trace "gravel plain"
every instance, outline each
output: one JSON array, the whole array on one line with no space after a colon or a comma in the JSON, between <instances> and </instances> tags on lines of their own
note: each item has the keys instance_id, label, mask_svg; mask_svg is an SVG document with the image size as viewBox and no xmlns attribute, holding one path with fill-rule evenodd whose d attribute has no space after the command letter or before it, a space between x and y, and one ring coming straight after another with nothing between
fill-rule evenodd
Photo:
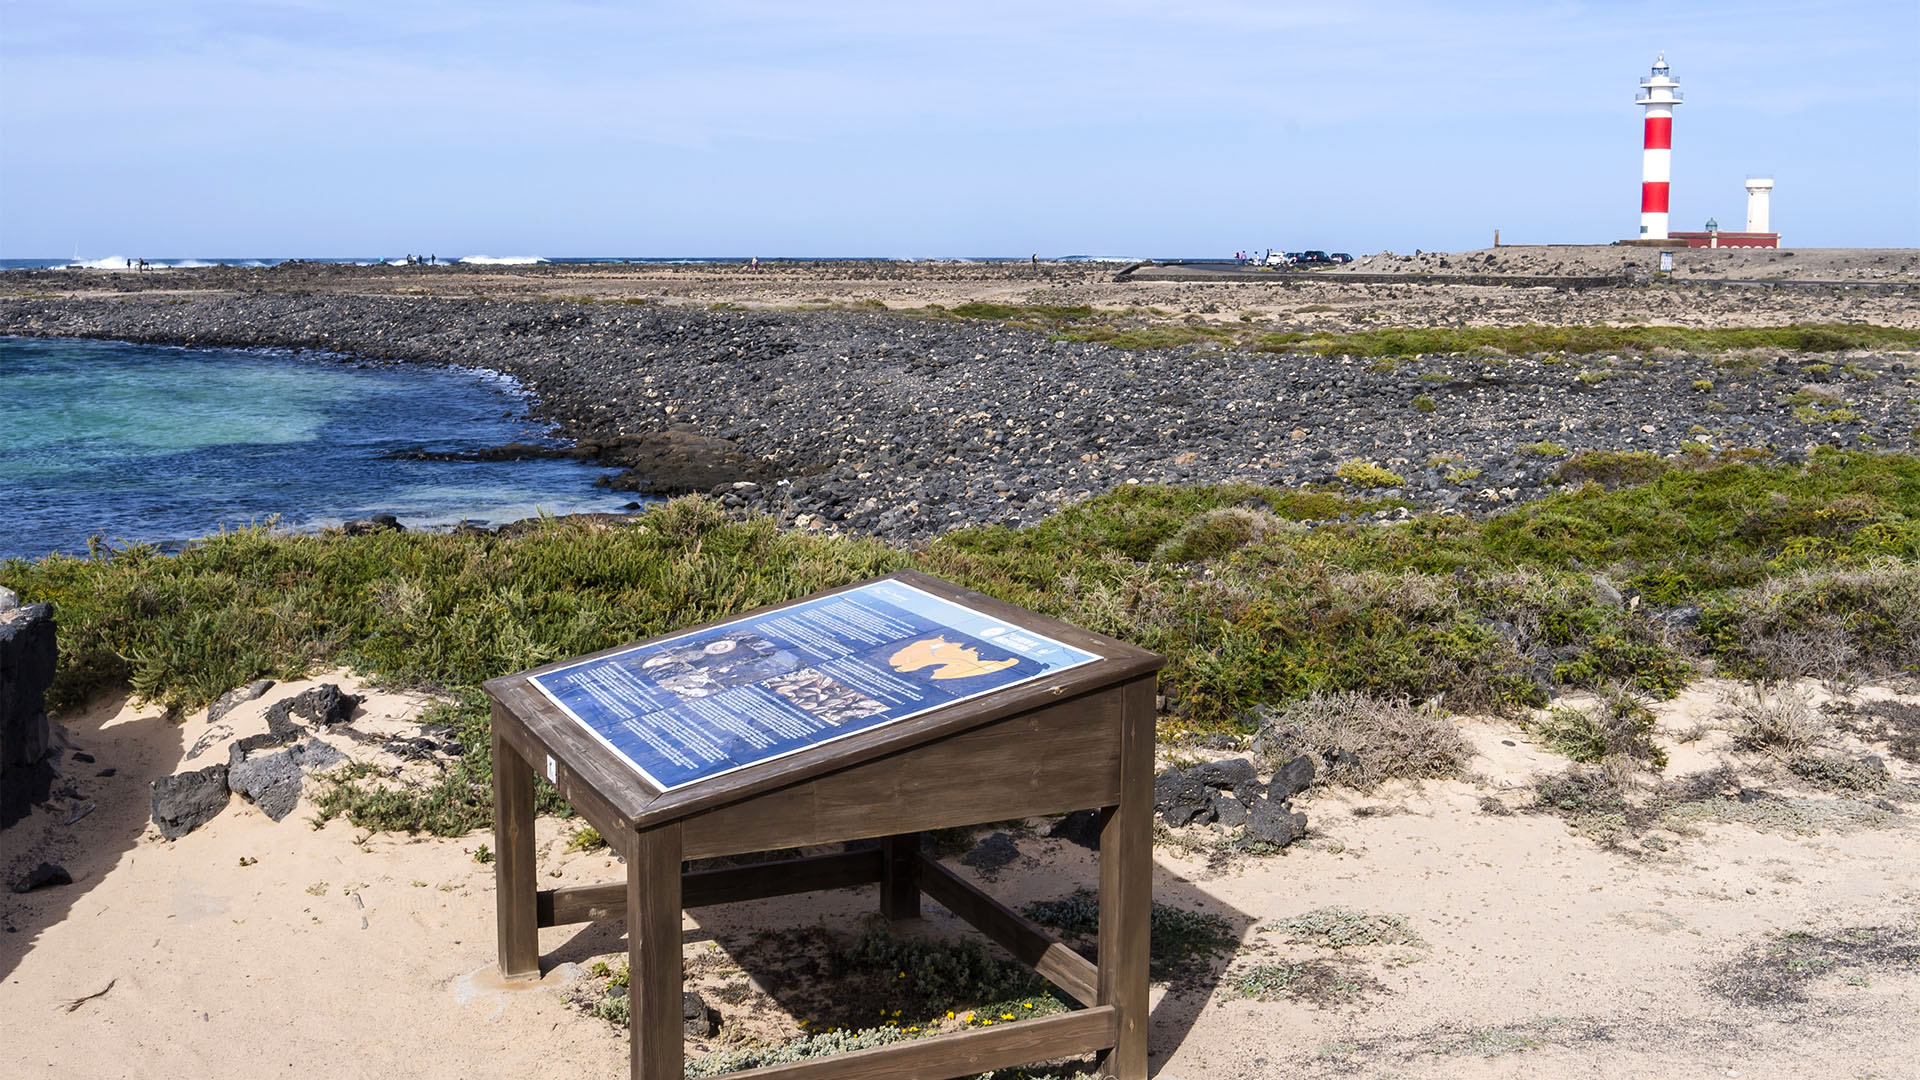
<instances>
[{"instance_id":1,"label":"gravel plain","mask_svg":"<svg viewBox=\"0 0 1920 1080\"><path fill-rule=\"evenodd\" d=\"M774 513L784 524L915 540L967 525L1031 523L1060 506L1130 483L1333 484L1343 463L1370 462L1400 477L1367 491L1460 513L1492 509L1551 490L1562 456L1589 449L1680 453L1689 442L1717 449L1758 447L1789 460L1820 444L1911 451L1920 419L1920 366L1903 353L1795 354L1756 350L1727 355L1427 356L1398 361L1200 348L1128 351L984 321L929 318L876 309L697 303L743 278L737 268L665 273L665 279L708 281L709 292L592 297L625 276L540 266L519 275L488 267L484 280L518 282L523 288L476 293L479 273L438 276L332 267L191 274L10 275L0 286L0 333L93 336L152 342L324 350L358 362L433 362L491 369L516 376L582 455L609 465L614 486L658 493L710 491L731 507ZM1911 326L1920 316L1914 290L1770 290L1646 288L1577 291L1348 286L1345 303L1396 312L1393 318L1338 316L1359 326L1455 324L1410 306L1489 301L1515 312L1494 322L1566 322L1565 304L1637 310L1674 293L1710 305L1789 306L1780 321L1856 321ZM867 278L840 265L780 288L748 283L792 304L853 280L1034 301L1056 291L1110 292L1112 267L1057 266L1061 280L1037 287L1023 266L919 267ZM1261 286L1201 286L1216 309ZM1302 321L1273 318L1257 325L1293 329ZM1871 319L1848 314L1861 303L1880 309Z\"/></svg>"}]
</instances>

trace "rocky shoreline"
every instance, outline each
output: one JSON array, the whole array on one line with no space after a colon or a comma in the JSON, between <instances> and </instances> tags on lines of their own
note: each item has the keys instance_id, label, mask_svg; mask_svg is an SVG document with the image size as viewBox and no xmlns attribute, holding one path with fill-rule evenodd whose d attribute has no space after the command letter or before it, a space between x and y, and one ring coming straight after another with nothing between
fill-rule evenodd
<instances>
[{"instance_id":1,"label":"rocky shoreline","mask_svg":"<svg viewBox=\"0 0 1920 1080\"><path fill-rule=\"evenodd\" d=\"M1897 354L1556 357L1425 357L1403 361L1206 350L1126 351L982 321L938 320L856 310L746 311L630 303L213 291L84 298L0 298L0 334L103 337L150 343L319 350L362 361L449 364L510 373L537 397L536 414L556 422L582 455L621 471L612 486L658 493L709 491L730 507L772 513L786 524L915 540L967 525L1032 523L1056 508L1126 484L1250 482L1280 486L1340 483L1339 466L1363 461L1381 467L1368 493L1450 511L1486 510L1551 491L1563 456L1593 449L1680 453L1686 444L1752 448L1789 459L1818 444L1912 451L1920 415L1914 358Z\"/></svg>"}]
</instances>

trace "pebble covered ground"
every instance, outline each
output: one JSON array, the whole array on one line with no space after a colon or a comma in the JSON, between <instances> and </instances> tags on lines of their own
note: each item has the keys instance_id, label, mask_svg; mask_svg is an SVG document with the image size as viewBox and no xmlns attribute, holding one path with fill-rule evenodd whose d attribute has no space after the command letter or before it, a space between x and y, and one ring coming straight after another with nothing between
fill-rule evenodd
<instances>
[{"instance_id":1,"label":"pebble covered ground","mask_svg":"<svg viewBox=\"0 0 1920 1080\"><path fill-rule=\"evenodd\" d=\"M984 321L929 319L871 310L728 310L677 304L289 291L188 291L0 298L0 333L115 337L134 341L333 350L356 360L447 363L509 372L538 397L538 411L614 469L648 461L622 448L636 440L669 438L707 467L673 475L626 472L623 487L712 491L729 506L773 513L787 524L916 540L965 525L1031 523L1058 507L1130 483L1329 484L1451 511L1490 509L1552 490L1561 461L1582 451L1759 448L1788 459L1821 444L1911 451L1920 422L1920 368L1911 354L1795 354L1754 350L1711 357L1658 349L1647 355L1425 356L1398 360L1199 349L1128 351ZM1360 477L1354 462L1385 470Z\"/></svg>"}]
</instances>

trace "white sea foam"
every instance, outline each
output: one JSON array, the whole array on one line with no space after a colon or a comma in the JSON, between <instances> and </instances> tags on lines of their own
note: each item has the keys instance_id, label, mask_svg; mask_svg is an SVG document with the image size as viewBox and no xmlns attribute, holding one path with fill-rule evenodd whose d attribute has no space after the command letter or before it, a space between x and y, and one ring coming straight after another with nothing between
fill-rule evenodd
<instances>
[{"instance_id":1,"label":"white sea foam","mask_svg":"<svg viewBox=\"0 0 1920 1080\"><path fill-rule=\"evenodd\" d=\"M87 269L120 270L133 269L138 260L121 255L111 255L99 259L78 261L66 264L64 269ZM188 258L184 259L150 259L146 261L146 269L202 268L221 265L210 261ZM251 260L231 265L260 267L266 264L257 260Z\"/></svg>"},{"instance_id":2,"label":"white sea foam","mask_svg":"<svg viewBox=\"0 0 1920 1080\"><path fill-rule=\"evenodd\" d=\"M548 261L545 257L535 256L501 256L474 255L461 258L459 262L468 264L489 265L527 265L544 263Z\"/></svg>"}]
</instances>

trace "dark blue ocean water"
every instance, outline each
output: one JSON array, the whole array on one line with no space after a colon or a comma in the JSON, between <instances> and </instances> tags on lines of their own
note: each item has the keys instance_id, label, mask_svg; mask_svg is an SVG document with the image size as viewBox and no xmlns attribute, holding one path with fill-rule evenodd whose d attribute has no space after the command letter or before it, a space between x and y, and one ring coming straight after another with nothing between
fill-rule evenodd
<instances>
[{"instance_id":1,"label":"dark blue ocean water","mask_svg":"<svg viewBox=\"0 0 1920 1080\"><path fill-rule=\"evenodd\" d=\"M416 446L445 451L474 450L511 441L548 441L547 427L527 416L525 395L505 376L415 365L364 367L276 350L195 349L110 342L0 338L0 558L86 551L89 537L164 545L274 518L282 528L315 528L386 511L410 526L452 525L464 519L500 523L538 514L616 510L635 497L591 486L607 470L566 461L446 462L391 460L385 455Z\"/></svg>"}]
</instances>

